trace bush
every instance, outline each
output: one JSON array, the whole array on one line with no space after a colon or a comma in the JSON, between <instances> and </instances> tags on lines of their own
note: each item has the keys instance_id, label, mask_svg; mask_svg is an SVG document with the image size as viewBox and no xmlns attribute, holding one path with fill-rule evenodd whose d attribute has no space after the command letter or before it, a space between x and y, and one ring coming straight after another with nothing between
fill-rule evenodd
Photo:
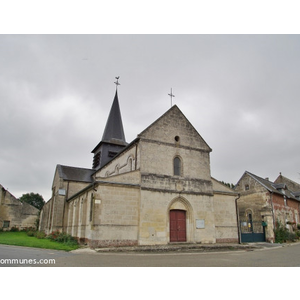
<instances>
[{"instance_id":1,"label":"bush","mask_svg":"<svg viewBox=\"0 0 300 300\"><path fill-rule=\"evenodd\" d=\"M50 233L46 238L57 242L62 243L69 245L76 245L78 244L76 239L69 234L63 232L59 232L58 230Z\"/></svg>"},{"instance_id":2,"label":"bush","mask_svg":"<svg viewBox=\"0 0 300 300\"><path fill-rule=\"evenodd\" d=\"M43 239L47 236L46 235L43 231L36 231L34 234L35 237L39 239Z\"/></svg>"},{"instance_id":3,"label":"bush","mask_svg":"<svg viewBox=\"0 0 300 300\"><path fill-rule=\"evenodd\" d=\"M10 231L13 232L18 232L19 230L19 228L15 226L11 228Z\"/></svg>"},{"instance_id":4,"label":"bush","mask_svg":"<svg viewBox=\"0 0 300 300\"><path fill-rule=\"evenodd\" d=\"M31 230L28 230L27 233L27 235L33 237L35 234L35 232Z\"/></svg>"},{"instance_id":5,"label":"bush","mask_svg":"<svg viewBox=\"0 0 300 300\"><path fill-rule=\"evenodd\" d=\"M289 241L294 241L296 238L296 234L293 232L289 232L289 230L280 223L282 222L278 222L278 224L275 230L274 229L275 237L275 242L278 243L283 243Z\"/></svg>"},{"instance_id":6,"label":"bush","mask_svg":"<svg viewBox=\"0 0 300 300\"><path fill-rule=\"evenodd\" d=\"M57 242L64 243L69 245L73 244L77 244L77 240L75 238L68 234L62 232L62 233L59 234L56 240Z\"/></svg>"},{"instance_id":7,"label":"bush","mask_svg":"<svg viewBox=\"0 0 300 300\"><path fill-rule=\"evenodd\" d=\"M57 229L56 231L52 231L49 235L48 234L46 238L51 240L56 241L57 238L60 233Z\"/></svg>"}]
</instances>

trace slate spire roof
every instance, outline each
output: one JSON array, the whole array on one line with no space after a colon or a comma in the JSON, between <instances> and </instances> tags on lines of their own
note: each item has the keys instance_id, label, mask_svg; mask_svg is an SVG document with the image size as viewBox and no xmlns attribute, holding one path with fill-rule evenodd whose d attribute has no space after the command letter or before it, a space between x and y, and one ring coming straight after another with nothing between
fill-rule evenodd
<instances>
[{"instance_id":1,"label":"slate spire roof","mask_svg":"<svg viewBox=\"0 0 300 300\"><path fill-rule=\"evenodd\" d=\"M106 125L103 135L102 140L104 142L112 143L113 142L118 142L121 144L127 144L125 138L125 137L122 120L119 103L118 97L117 90L116 91L115 96Z\"/></svg>"},{"instance_id":2,"label":"slate spire roof","mask_svg":"<svg viewBox=\"0 0 300 300\"><path fill-rule=\"evenodd\" d=\"M121 150L128 145L125 139L125 137L120 109L117 90L116 91L115 96L110 111L101 141L99 143L91 152L94 153L93 164L93 169L99 169L115 157Z\"/></svg>"}]
</instances>

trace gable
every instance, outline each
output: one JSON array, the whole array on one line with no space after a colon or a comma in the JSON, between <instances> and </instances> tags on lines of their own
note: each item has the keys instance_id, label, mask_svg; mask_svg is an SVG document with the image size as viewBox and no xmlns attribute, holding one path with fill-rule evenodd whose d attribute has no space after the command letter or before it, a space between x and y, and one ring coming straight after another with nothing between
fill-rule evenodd
<instances>
[{"instance_id":1,"label":"gable","mask_svg":"<svg viewBox=\"0 0 300 300\"><path fill-rule=\"evenodd\" d=\"M276 184L286 184L289 190L293 192L299 192L300 190L300 184L296 182L295 182L290 179L286 177L284 177L280 172L280 174L274 182Z\"/></svg>"},{"instance_id":2,"label":"gable","mask_svg":"<svg viewBox=\"0 0 300 300\"><path fill-rule=\"evenodd\" d=\"M247 171L246 170L238 182L235 187L235 190L241 193L249 193L250 191L255 192L261 192L270 191L270 187L266 184L266 180L264 180L261 178Z\"/></svg>"},{"instance_id":3,"label":"gable","mask_svg":"<svg viewBox=\"0 0 300 300\"><path fill-rule=\"evenodd\" d=\"M214 193L219 193L232 194L237 195L237 191L236 193L235 191L224 184L212 177L211 180L212 178L213 189Z\"/></svg>"},{"instance_id":4,"label":"gable","mask_svg":"<svg viewBox=\"0 0 300 300\"><path fill-rule=\"evenodd\" d=\"M179 146L200 149L207 152L211 152L211 149L185 116L175 104L171 109L170 109L163 115L138 135L139 138L159 142L171 144L178 143Z\"/></svg>"}]
</instances>

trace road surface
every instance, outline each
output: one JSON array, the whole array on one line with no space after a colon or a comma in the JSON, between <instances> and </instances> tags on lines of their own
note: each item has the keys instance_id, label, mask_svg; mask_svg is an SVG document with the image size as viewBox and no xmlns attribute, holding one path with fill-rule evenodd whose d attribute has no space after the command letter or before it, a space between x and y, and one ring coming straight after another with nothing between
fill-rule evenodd
<instances>
[{"instance_id":1,"label":"road surface","mask_svg":"<svg viewBox=\"0 0 300 300\"><path fill-rule=\"evenodd\" d=\"M12 246L4 245L0 245L0 267L99 267L300 267L300 242L282 247L274 247L259 249L248 251L243 250L222 252L213 252L169 253L131 253L127 252L117 253L99 253L89 249L83 249L72 252Z\"/></svg>"}]
</instances>

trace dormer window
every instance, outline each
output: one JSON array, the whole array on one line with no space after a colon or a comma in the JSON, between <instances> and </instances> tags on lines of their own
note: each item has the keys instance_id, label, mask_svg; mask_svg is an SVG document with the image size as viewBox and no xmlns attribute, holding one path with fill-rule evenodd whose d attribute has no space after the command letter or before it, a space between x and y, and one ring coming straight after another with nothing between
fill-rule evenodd
<instances>
[{"instance_id":1,"label":"dormer window","mask_svg":"<svg viewBox=\"0 0 300 300\"><path fill-rule=\"evenodd\" d=\"M177 176L181 176L182 174L182 163L180 158L179 157L175 157L173 163L174 171L174 175Z\"/></svg>"}]
</instances>

